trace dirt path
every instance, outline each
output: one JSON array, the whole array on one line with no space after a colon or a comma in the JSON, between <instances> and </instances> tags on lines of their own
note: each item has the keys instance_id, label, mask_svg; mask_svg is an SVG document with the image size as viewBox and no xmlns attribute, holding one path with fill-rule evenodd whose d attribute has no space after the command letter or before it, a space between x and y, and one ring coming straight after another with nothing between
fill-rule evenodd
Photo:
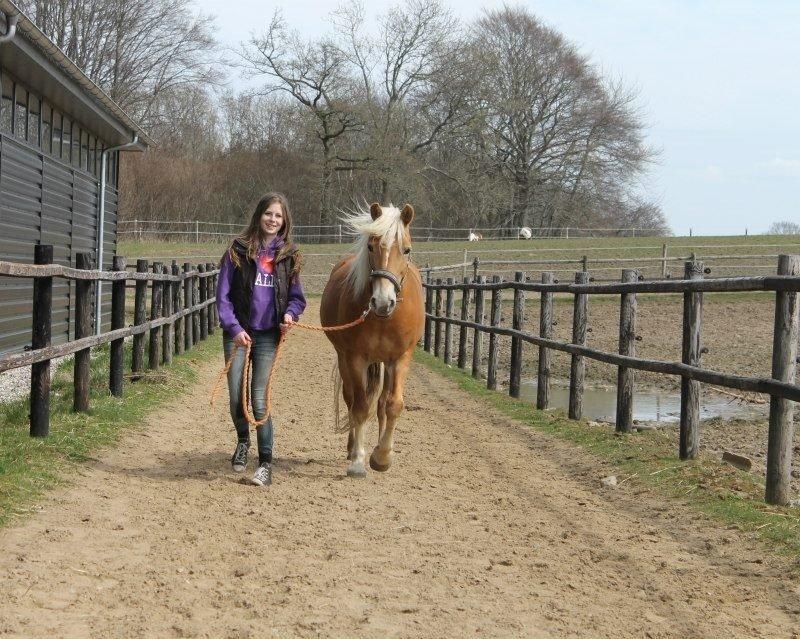
<instances>
[{"instance_id":1,"label":"dirt path","mask_svg":"<svg viewBox=\"0 0 800 639\"><path fill-rule=\"evenodd\" d=\"M202 382L85 470L72 487L53 493L39 513L17 527L0 532L0 636L41 637L661 637L800 637L800 585L785 578L786 564L697 515L687 515L676 503L664 503L630 482L613 491L602 491L598 482L606 470L576 449L519 426L418 365L414 369L398 434L396 465L387 475L370 473L366 480L344 479L344 437L332 433L330 364L333 358L324 337L305 333L294 336L277 383L277 457L274 486L260 489L240 484L227 465L233 442L223 401L211 411L206 404L217 366L202 369Z\"/></svg>"}]
</instances>

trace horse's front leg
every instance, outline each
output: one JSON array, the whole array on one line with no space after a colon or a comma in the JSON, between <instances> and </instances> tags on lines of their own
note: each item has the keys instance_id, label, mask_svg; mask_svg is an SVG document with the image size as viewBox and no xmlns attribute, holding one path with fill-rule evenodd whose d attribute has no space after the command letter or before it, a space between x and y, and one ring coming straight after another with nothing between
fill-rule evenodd
<instances>
[{"instance_id":1,"label":"horse's front leg","mask_svg":"<svg viewBox=\"0 0 800 639\"><path fill-rule=\"evenodd\" d=\"M347 475L351 477L362 477L366 476L365 463L365 452L363 444L365 425L368 418L369 400L366 393L365 378L366 362L349 360L340 370L343 376L347 374L347 385L350 390L350 402L348 406L348 416L350 428L348 438L348 459L350 463L347 469Z\"/></svg>"},{"instance_id":2,"label":"horse's front leg","mask_svg":"<svg viewBox=\"0 0 800 639\"><path fill-rule=\"evenodd\" d=\"M393 460L393 440L395 425L398 418L404 407L404 402L403 398L405 382L413 353L413 348L400 357L396 362L386 364L386 370L388 394L385 399L385 425L380 431L378 444L374 449L370 457L370 467L376 471L383 472L389 469Z\"/></svg>"}]
</instances>

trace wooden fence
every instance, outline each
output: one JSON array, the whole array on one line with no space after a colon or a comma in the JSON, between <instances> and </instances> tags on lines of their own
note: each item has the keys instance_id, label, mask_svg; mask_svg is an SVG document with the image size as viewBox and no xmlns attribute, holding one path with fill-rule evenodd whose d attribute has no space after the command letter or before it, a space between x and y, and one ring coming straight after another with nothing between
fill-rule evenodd
<instances>
[{"instance_id":1,"label":"wooden fence","mask_svg":"<svg viewBox=\"0 0 800 639\"><path fill-rule=\"evenodd\" d=\"M795 384L799 329L798 294L800 290L800 256L780 255L777 276L704 279L703 263L696 261L685 262L684 279L641 281L635 269L623 269L621 283L590 283L587 271L576 272L574 283L559 283L550 272L542 273L541 283L526 282L523 272L516 272L514 282L503 282L498 275L489 283L483 275L457 283L451 278L426 283L426 317L423 348L466 370L468 330L472 329L472 376L481 377L485 334L489 335L486 377L489 389L498 389L498 336L511 337L511 356L508 374L509 395L519 397L523 342L539 347L537 409L548 408L550 381L550 350L570 353L569 418L581 419L584 382L584 357L618 366L616 431L629 433L633 427L634 370L681 376L680 459L696 458L699 446L700 382L770 395L766 488L766 502L784 505L790 502L790 484L793 443L793 403L800 400L800 386ZM743 291L775 291L775 316L772 359L772 378L747 377L708 370L700 367L703 293L708 292L738 292ZM637 293L670 293L683 292L682 362L643 359L635 356ZM608 353L585 346L588 327L588 297L594 294L620 294L619 353ZM572 342L563 342L552 339L554 293L573 295ZM541 307L539 335L522 332L525 292L538 293ZM501 291L513 290L512 328L500 327ZM460 318L454 315L454 291L460 291ZM491 294L488 325L484 295ZM459 332L456 351L454 326Z\"/></svg>"},{"instance_id":2,"label":"wooden fence","mask_svg":"<svg viewBox=\"0 0 800 639\"><path fill-rule=\"evenodd\" d=\"M126 271L126 258L114 257L113 271L91 270L89 254L77 254L77 269L53 264L53 246L39 245L35 247L34 265L0 261L0 275L34 279L31 351L0 357L0 372L31 365L30 434L34 437L45 437L49 432L50 365L53 358L74 354L74 411L79 412L89 409L90 348L110 342L109 389L111 394L120 398L123 393L123 342L126 337L133 336L131 372L136 375L172 362L173 354L181 354L214 332L218 319L215 306L218 271L212 263L193 265L187 262L181 268L173 261L170 268L159 262L137 260L135 272ZM55 277L75 280L75 339L61 345L51 346L52 285ZM91 336L92 282L112 281L111 331ZM126 327L126 281L135 281L133 324ZM148 286L150 306L148 314Z\"/></svg>"}]
</instances>

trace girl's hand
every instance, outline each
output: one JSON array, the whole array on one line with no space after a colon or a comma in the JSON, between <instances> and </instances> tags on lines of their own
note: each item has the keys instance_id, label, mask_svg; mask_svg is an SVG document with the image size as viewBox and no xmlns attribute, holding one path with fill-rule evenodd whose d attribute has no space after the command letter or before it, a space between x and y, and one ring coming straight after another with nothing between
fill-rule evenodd
<instances>
[{"instance_id":1,"label":"girl's hand","mask_svg":"<svg viewBox=\"0 0 800 639\"><path fill-rule=\"evenodd\" d=\"M287 313L283 318L283 323L280 324L280 329L282 334L287 333L295 322L292 315Z\"/></svg>"},{"instance_id":2,"label":"girl's hand","mask_svg":"<svg viewBox=\"0 0 800 639\"><path fill-rule=\"evenodd\" d=\"M243 330L235 336L233 341L237 345L241 347L245 347L251 345L252 341L248 333Z\"/></svg>"}]
</instances>

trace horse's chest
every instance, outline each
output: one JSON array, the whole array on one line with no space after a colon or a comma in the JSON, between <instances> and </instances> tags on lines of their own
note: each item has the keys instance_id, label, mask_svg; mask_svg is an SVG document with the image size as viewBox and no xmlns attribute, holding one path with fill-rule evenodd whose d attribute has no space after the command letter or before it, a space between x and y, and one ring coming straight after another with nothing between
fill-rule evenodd
<instances>
[{"instance_id":1,"label":"horse's chest","mask_svg":"<svg viewBox=\"0 0 800 639\"><path fill-rule=\"evenodd\" d=\"M356 353L367 360L373 362L387 362L396 360L404 353L414 346L415 339L404 330L398 330L387 322L386 326L372 326L368 323L348 335L342 334L350 331L345 331L340 334L330 334L331 339L338 350Z\"/></svg>"}]
</instances>

